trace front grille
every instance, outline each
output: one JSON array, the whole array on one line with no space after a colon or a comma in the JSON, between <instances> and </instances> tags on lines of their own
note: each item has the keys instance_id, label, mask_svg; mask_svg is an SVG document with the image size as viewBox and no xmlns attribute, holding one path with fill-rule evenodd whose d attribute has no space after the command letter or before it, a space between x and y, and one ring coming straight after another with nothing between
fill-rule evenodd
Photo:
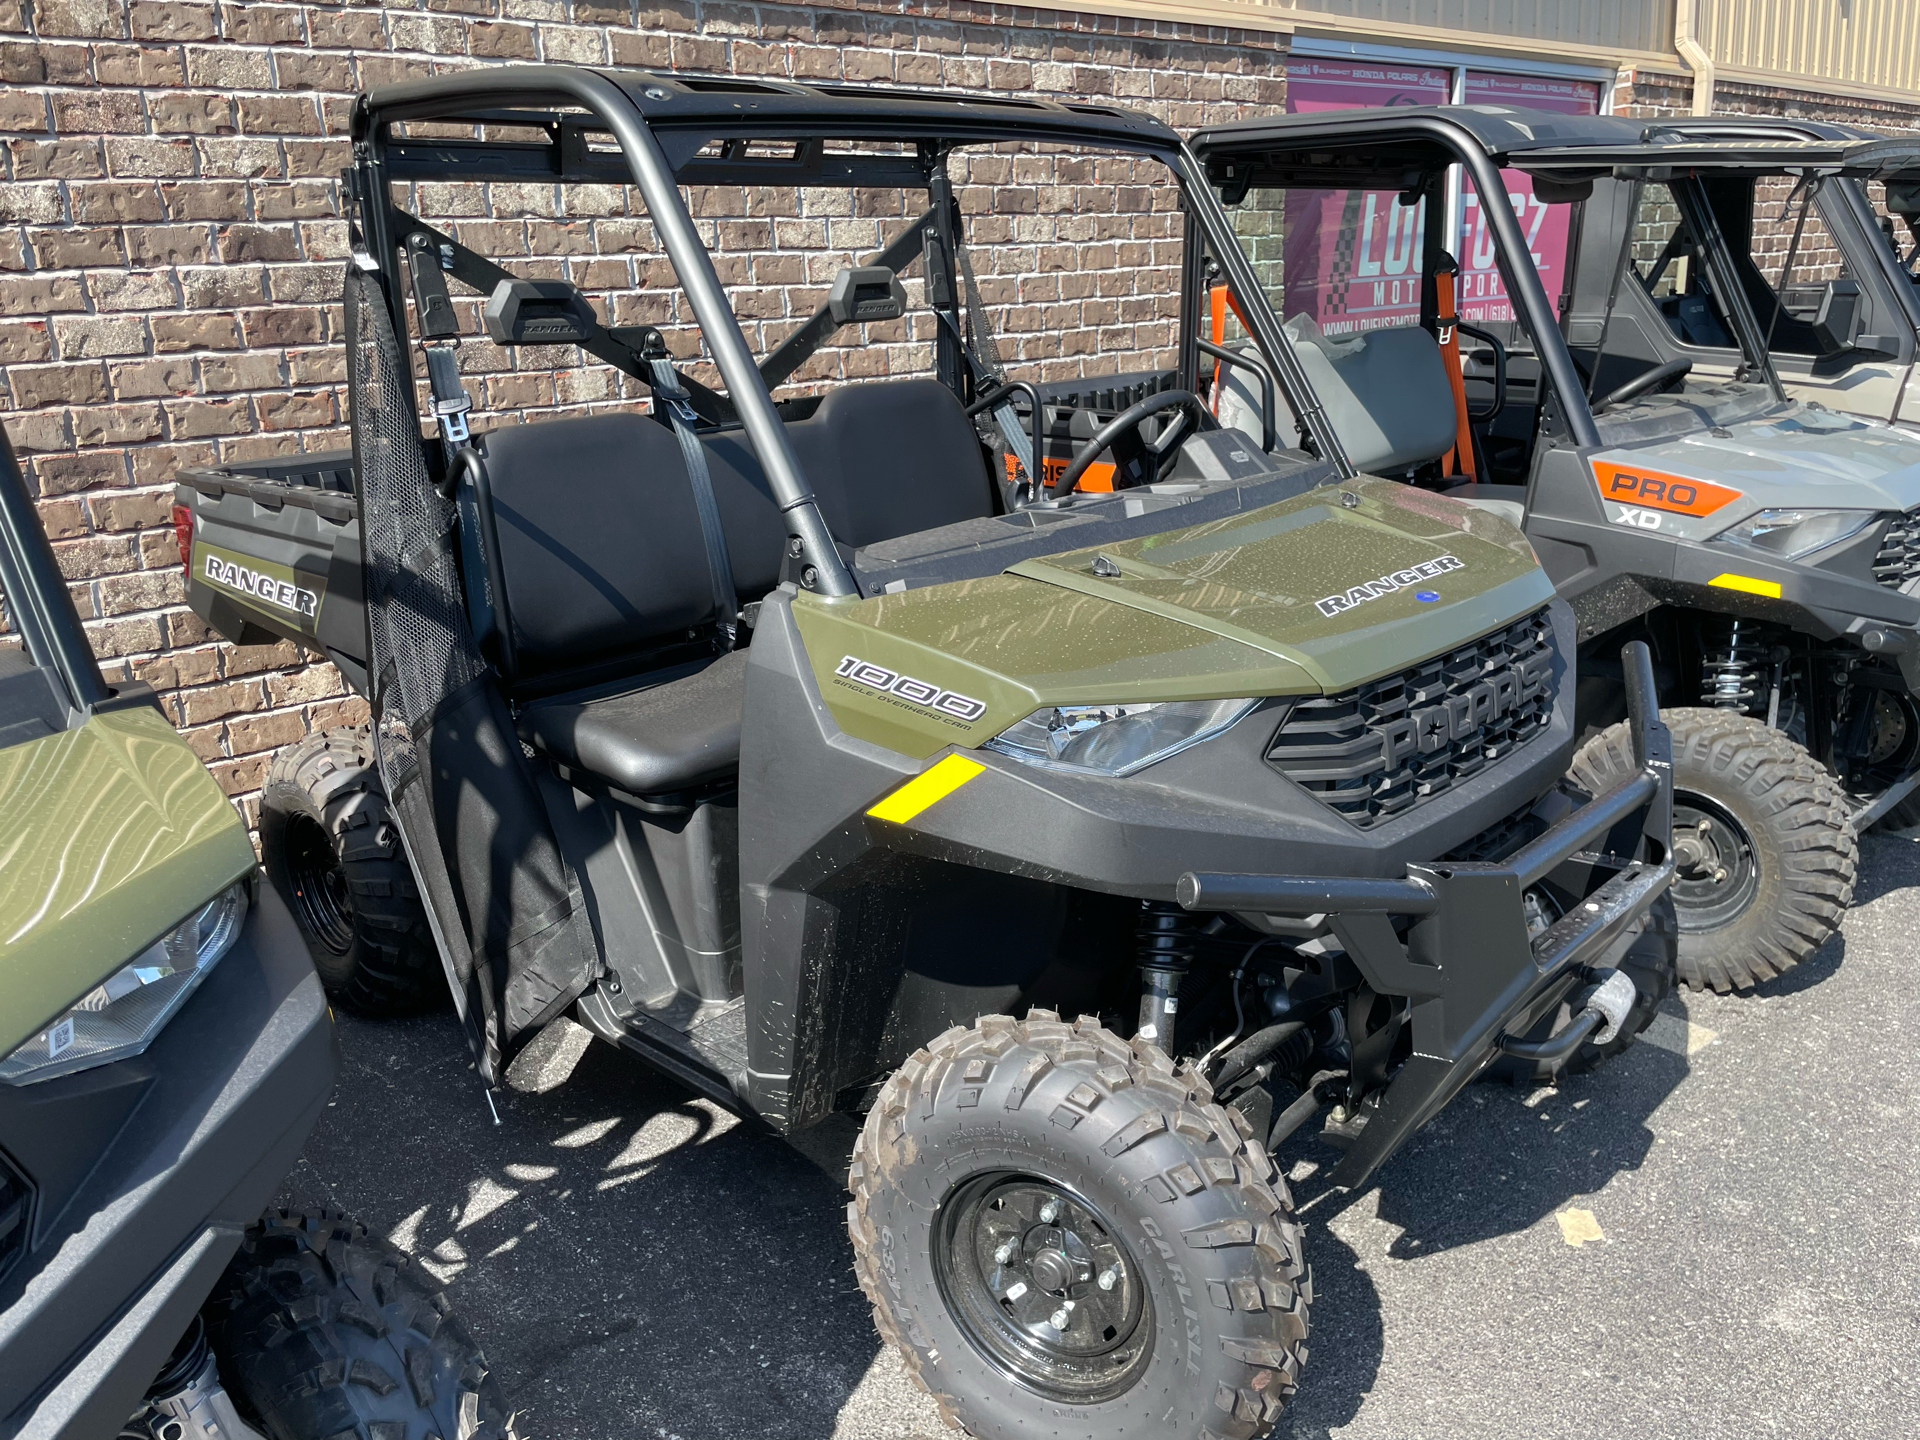
<instances>
[{"instance_id":1,"label":"front grille","mask_svg":"<svg viewBox=\"0 0 1920 1440\"><path fill-rule=\"evenodd\" d=\"M1898 516L1889 527L1882 539L1872 567L1876 582L1891 589L1900 590L1920 575L1920 509Z\"/></svg>"},{"instance_id":2,"label":"front grille","mask_svg":"<svg viewBox=\"0 0 1920 1440\"><path fill-rule=\"evenodd\" d=\"M1337 695L1294 702L1268 748L1267 762L1362 829L1420 805L1488 767L1544 729L1553 707L1555 646L1550 615L1546 609L1451 652Z\"/></svg>"},{"instance_id":3,"label":"front grille","mask_svg":"<svg viewBox=\"0 0 1920 1440\"><path fill-rule=\"evenodd\" d=\"M0 1283L4 1280L26 1250L29 1236L33 1192L27 1180L0 1153Z\"/></svg>"}]
</instances>

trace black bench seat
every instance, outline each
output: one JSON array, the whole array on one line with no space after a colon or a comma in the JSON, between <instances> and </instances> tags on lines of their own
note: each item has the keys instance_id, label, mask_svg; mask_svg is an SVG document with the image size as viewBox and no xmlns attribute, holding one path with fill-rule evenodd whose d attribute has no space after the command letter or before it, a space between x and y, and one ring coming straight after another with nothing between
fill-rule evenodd
<instances>
[{"instance_id":1,"label":"black bench seat","mask_svg":"<svg viewBox=\"0 0 1920 1440\"><path fill-rule=\"evenodd\" d=\"M542 754L635 796L653 796L693 789L730 778L738 769L747 652L735 651L698 668L682 667L593 692L575 693L529 704L522 708L517 725L521 738Z\"/></svg>"}]
</instances>

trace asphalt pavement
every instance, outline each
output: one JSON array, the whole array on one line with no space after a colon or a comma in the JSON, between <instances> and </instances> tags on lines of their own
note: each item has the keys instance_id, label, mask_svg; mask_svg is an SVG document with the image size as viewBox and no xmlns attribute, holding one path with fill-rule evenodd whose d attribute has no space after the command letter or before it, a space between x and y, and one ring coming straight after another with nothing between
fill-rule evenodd
<instances>
[{"instance_id":1,"label":"asphalt pavement","mask_svg":"<svg viewBox=\"0 0 1920 1440\"><path fill-rule=\"evenodd\" d=\"M1864 844L1857 900L1841 934L1795 971L1745 996L1683 995L1670 1002L1643 1042L1607 1068L1554 1089L1470 1088L1356 1197L1325 1188L1331 1152L1299 1136L1280 1155L1305 1221L1316 1289L1310 1359L1301 1391L1276 1434L1303 1437L1862 1437L1920 1435L1915 1299L1920 1247L1920 843L1874 836ZM450 1013L401 1024L340 1020L343 1063L337 1090L282 1198L340 1204L423 1259L446 1281L531 1436L546 1440L914 1440L951 1435L873 1333L842 1224L851 1124L823 1126L795 1146L758 1131L573 1026L557 1027L517 1063L496 1127Z\"/></svg>"}]
</instances>

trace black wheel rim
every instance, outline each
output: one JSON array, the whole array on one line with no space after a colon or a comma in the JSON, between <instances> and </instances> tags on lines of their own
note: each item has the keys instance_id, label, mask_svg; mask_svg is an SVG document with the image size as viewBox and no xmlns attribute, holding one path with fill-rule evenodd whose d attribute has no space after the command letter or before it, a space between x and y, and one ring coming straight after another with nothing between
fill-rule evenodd
<instances>
[{"instance_id":1,"label":"black wheel rim","mask_svg":"<svg viewBox=\"0 0 1920 1440\"><path fill-rule=\"evenodd\" d=\"M1070 1189L1041 1177L1005 1171L976 1176L956 1188L942 1206L932 1233L935 1279L949 1313L979 1354L1022 1386L1057 1400L1091 1405L1120 1395L1140 1377L1152 1353L1153 1316L1142 1273L1113 1226L1097 1208Z\"/></svg>"},{"instance_id":2,"label":"black wheel rim","mask_svg":"<svg viewBox=\"0 0 1920 1440\"><path fill-rule=\"evenodd\" d=\"M1680 930L1694 932L1713 930L1732 923L1750 907L1759 889L1760 869L1751 833L1731 812L1711 798L1692 792L1675 790L1673 817L1675 872L1672 890Z\"/></svg>"},{"instance_id":3,"label":"black wheel rim","mask_svg":"<svg viewBox=\"0 0 1920 1440\"><path fill-rule=\"evenodd\" d=\"M345 955L351 946L353 935L353 912L347 880L329 836L309 816L297 815L289 818L285 839L286 862L293 910L305 929L335 955Z\"/></svg>"}]
</instances>

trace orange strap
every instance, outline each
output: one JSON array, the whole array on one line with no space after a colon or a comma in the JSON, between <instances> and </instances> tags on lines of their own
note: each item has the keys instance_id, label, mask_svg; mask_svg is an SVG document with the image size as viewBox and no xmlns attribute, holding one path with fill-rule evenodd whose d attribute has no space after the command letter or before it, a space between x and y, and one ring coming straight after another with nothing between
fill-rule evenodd
<instances>
[{"instance_id":1,"label":"orange strap","mask_svg":"<svg viewBox=\"0 0 1920 1440\"><path fill-rule=\"evenodd\" d=\"M1456 272L1444 266L1435 273L1436 301L1442 358L1452 392L1456 419L1456 444L1443 460L1443 473L1447 475L1463 475L1471 479L1475 476L1473 443L1465 394L1458 338L1455 292Z\"/></svg>"},{"instance_id":2,"label":"orange strap","mask_svg":"<svg viewBox=\"0 0 1920 1440\"><path fill-rule=\"evenodd\" d=\"M1209 293L1211 336L1212 343L1219 345L1224 343L1225 319L1229 307L1243 329L1250 335L1252 330L1226 283L1211 287ZM1223 364L1217 361L1210 407L1217 417L1220 392L1223 380Z\"/></svg>"}]
</instances>

